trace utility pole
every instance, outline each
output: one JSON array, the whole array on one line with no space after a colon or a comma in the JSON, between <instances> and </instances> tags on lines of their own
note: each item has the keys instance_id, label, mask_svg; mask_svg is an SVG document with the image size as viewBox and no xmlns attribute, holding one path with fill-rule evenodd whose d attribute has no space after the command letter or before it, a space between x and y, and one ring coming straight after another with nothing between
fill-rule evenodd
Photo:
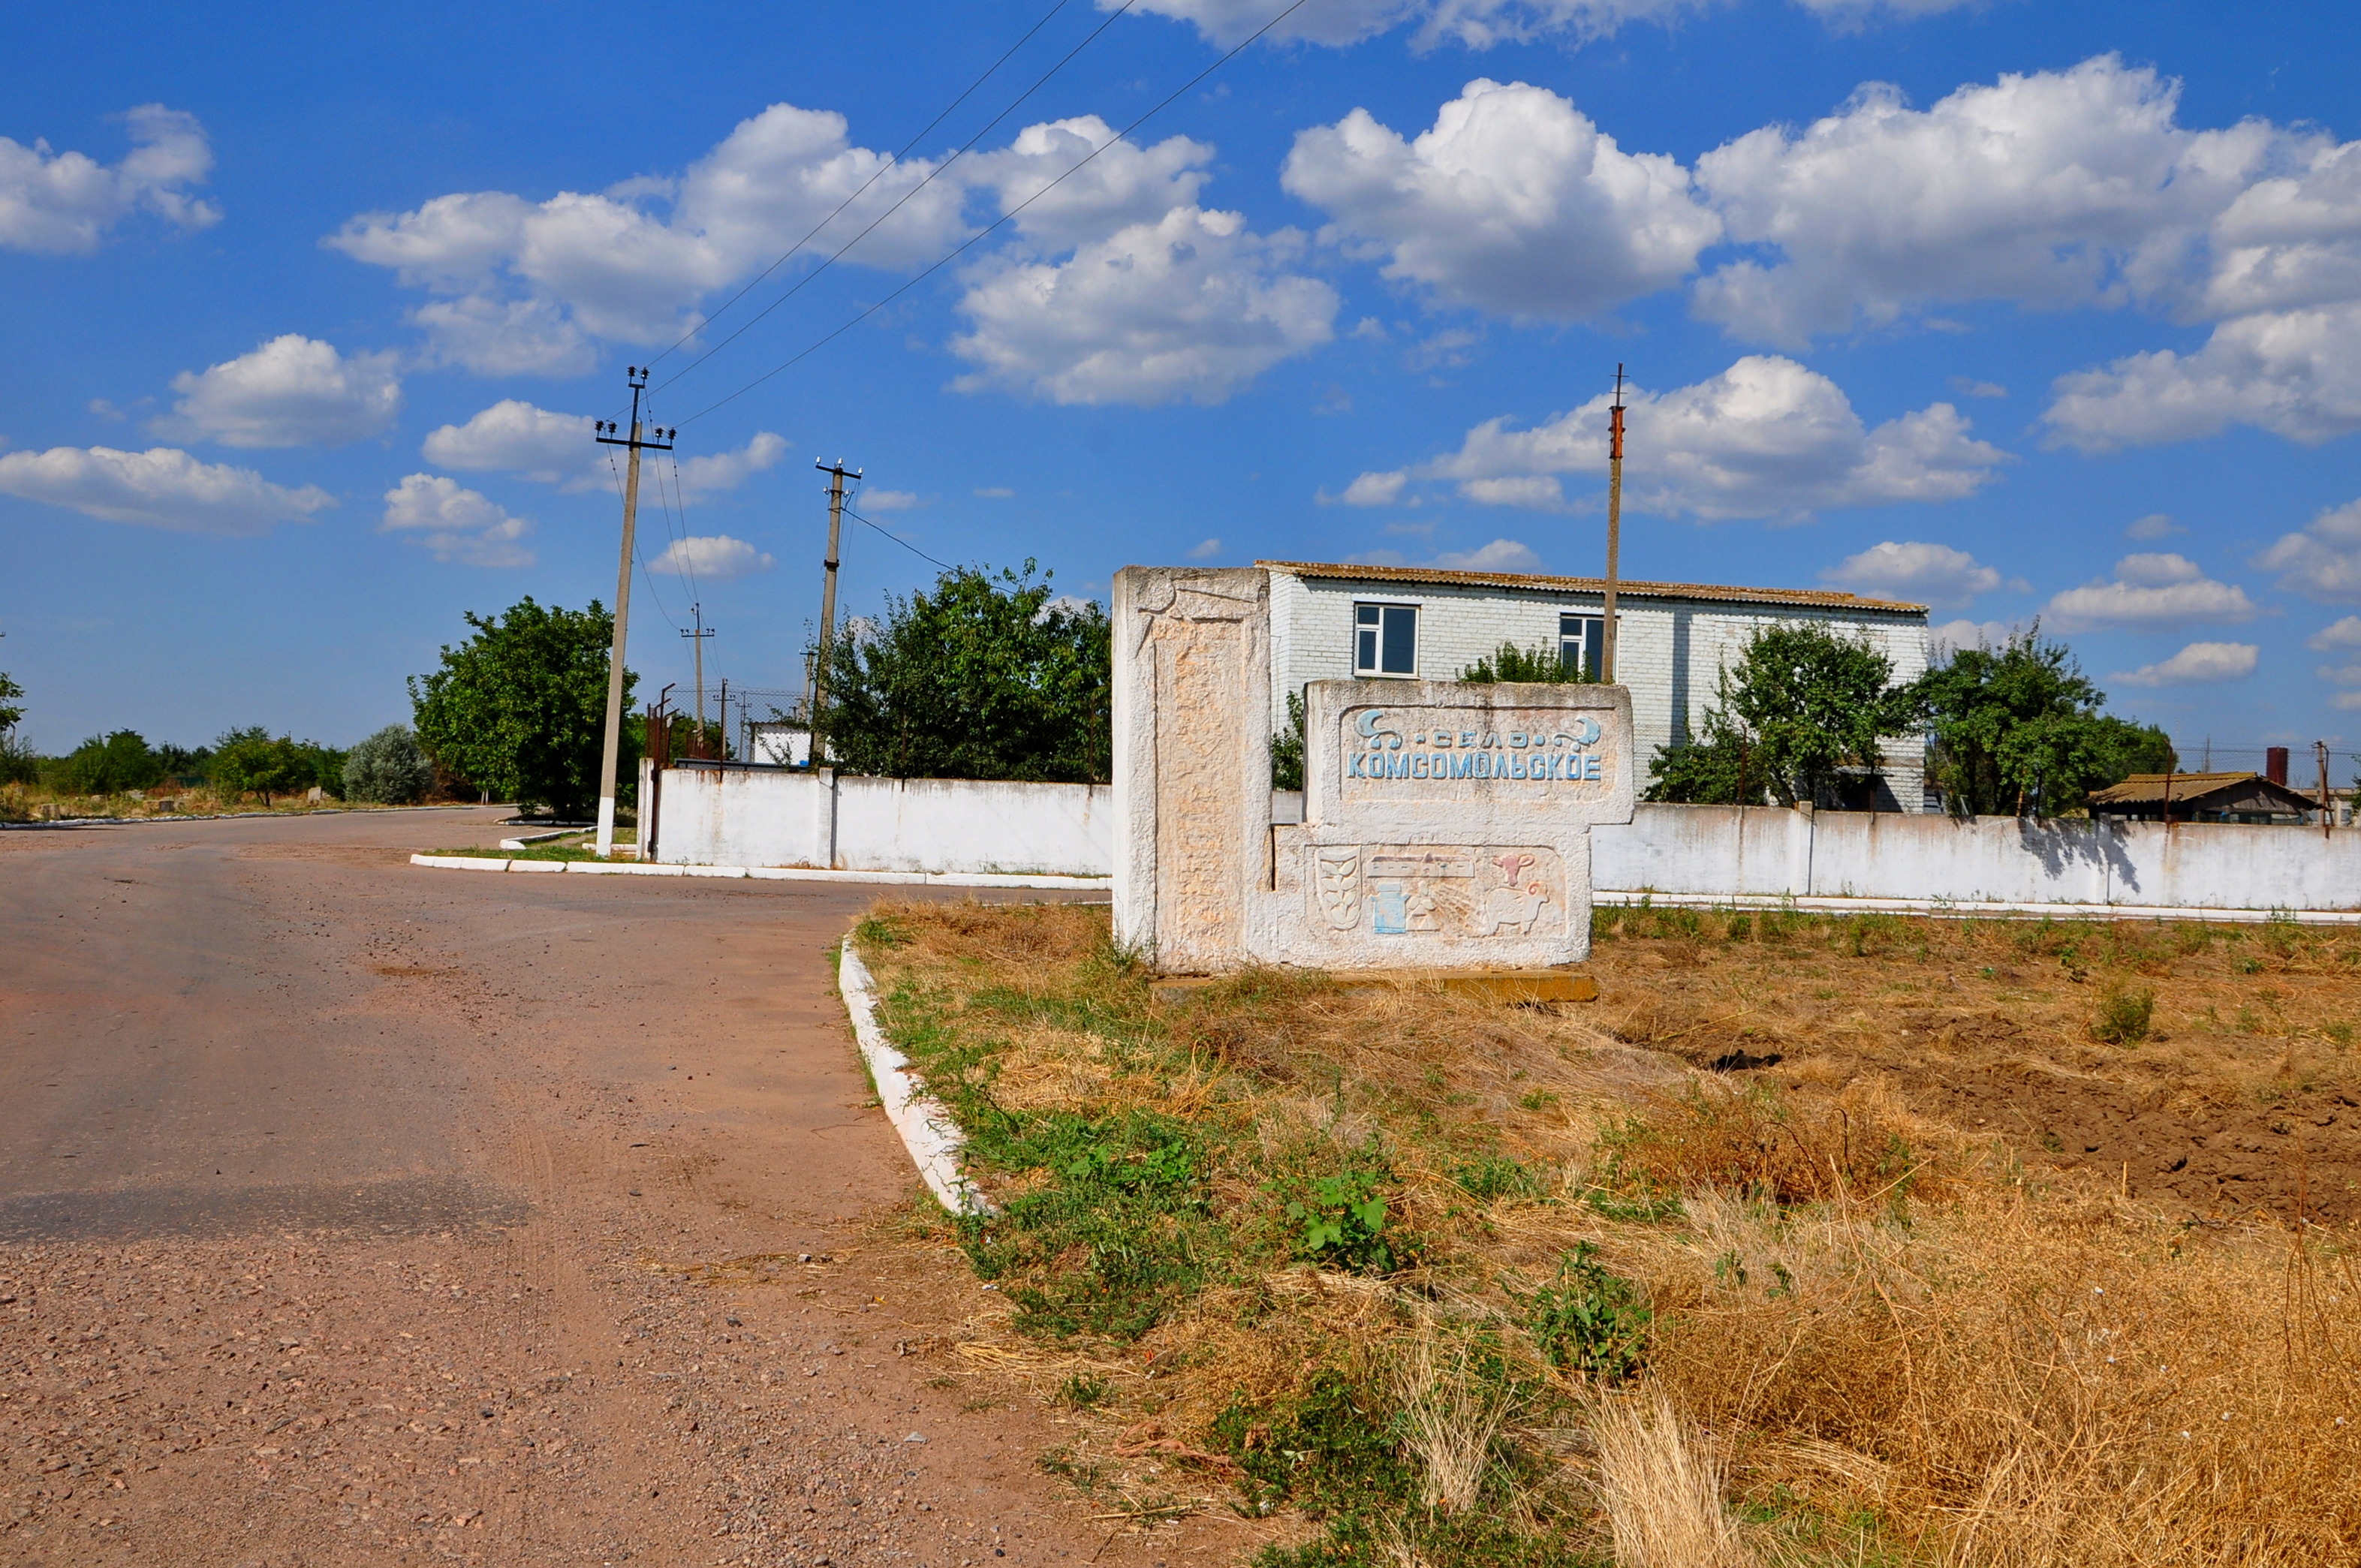
<instances>
[{"instance_id":1,"label":"utility pole","mask_svg":"<svg viewBox=\"0 0 2361 1568\"><path fill-rule=\"evenodd\" d=\"M643 439L639 406L649 375L644 367L627 367L627 379L633 394L629 436L617 435L615 422L598 422L595 437L599 444L626 446L629 451L619 573L603 740L596 847L598 856L605 859L612 850L620 738L621 723L629 599L634 557L636 505L642 448L669 451L677 431L658 430Z\"/></svg>"},{"instance_id":2,"label":"utility pole","mask_svg":"<svg viewBox=\"0 0 2361 1568\"><path fill-rule=\"evenodd\" d=\"M1603 609L1602 666L1598 678L1604 684L1615 684L1617 663L1617 593L1620 561L1620 510L1624 444L1623 364L1619 362L1616 376L1614 398L1610 410L1610 467Z\"/></svg>"},{"instance_id":3,"label":"utility pole","mask_svg":"<svg viewBox=\"0 0 2361 1568\"><path fill-rule=\"evenodd\" d=\"M697 752L701 757L705 742L705 723L704 687L702 674L702 642L715 634L714 630L702 627L700 604L692 603L693 629L682 629L679 633L683 638L691 640L694 651Z\"/></svg>"},{"instance_id":4,"label":"utility pole","mask_svg":"<svg viewBox=\"0 0 2361 1568\"><path fill-rule=\"evenodd\" d=\"M2334 824L2334 806L2329 773L2329 750L2324 740L2315 740L2315 749L2319 770L2322 818L2324 838L2328 837Z\"/></svg>"},{"instance_id":5,"label":"utility pole","mask_svg":"<svg viewBox=\"0 0 2361 1568\"><path fill-rule=\"evenodd\" d=\"M840 527L847 477L861 479L862 470L848 470L840 459L833 464L815 462L816 469L830 474L829 540L824 564L824 587L818 648L811 685L810 737L810 767L818 768L826 758L820 715L824 702L828 665L833 633L833 616L840 559Z\"/></svg>"}]
</instances>

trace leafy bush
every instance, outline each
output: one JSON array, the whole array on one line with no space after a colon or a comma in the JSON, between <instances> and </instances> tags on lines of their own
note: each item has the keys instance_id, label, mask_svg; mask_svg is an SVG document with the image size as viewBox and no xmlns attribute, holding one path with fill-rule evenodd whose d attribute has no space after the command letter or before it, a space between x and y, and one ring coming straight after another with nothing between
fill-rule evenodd
<instances>
[{"instance_id":1,"label":"leafy bush","mask_svg":"<svg viewBox=\"0 0 2361 1568\"><path fill-rule=\"evenodd\" d=\"M217 740L207 769L214 788L228 799L247 794L260 795L267 805L274 797L295 794L317 785L341 795L343 789L341 766L343 754L311 741L296 741L287 736L273 738L260 726L229 731Z\"/></svg>"},{"instance_id":2,"label":"leafy bush","mask_svg":"<svg viewBox=\"0 0 2361 1568\"><path fill-rule=\"evenodd\" d=\"M1389 1209L1379 1189L1382 1173L1356 1168L1334 1175L1312 1178L1284 1205L1285 1217L1298 1228L1293 1245L1296 1255L1306 1260L1364 1273L1387 1274L1408 1261L1386 1233Z\"/></svg>"},{"instance_id":3,"label":"leafy bush","mask_svg":"<svg viewBox=\"0 0 2361 1568\"><path fill-rule=\"evenodd\" d=\"M423 799L433 782L433 765L408 726L395 724L385 727L359 742L346 756L342 772L345 798L357 801L390 805L409 805Z\"/></svg>"},{"instance_id":4,"label":"leafy bush","mask_svg":"<svg viewBox=\"0 0 2361 1568\"><path fill-rule=\"evenodd\" d=\"M2151 1030L2155 996L2153 988L2125 989L2112 986L2100 996L2090 1028L2093 1039L2115 1045L2132 1045L2147 1039Z\"/></svg>"},{"instance_id":5,"label":"leafy bush","mask_svg":"<svg viewBox=\"0 0 2361 1568\"><path fill-rule=\"evenodd\" d=\"M1543 647L1521 649L1505 641L1494 653L1479 658L1476 664L1464 668L1456 679L1465 684L1528 683L1558 684L1586 684L1582 670L1558 651Z\"/></svg>"},{"instance_id":6,"label":"leafy bush","mask_svg":"<svg viewBox=\"0 0 2361 1568\"><path fill-rule=\"evenodd\" d=\"M137 732L125 729L86 740L71 752L53 763L49 771L52 786L67 794L111 795L148 788L163 776L162 762Z\"/></svg>"},{"instance_id":7,"label":"leafy bush","mask_svg":"<svg viewBox=\"0 0 2361 1568\"><path fill-rule=\"evenodd\" d=\"M0 784L32 784L39 780L43 760L30 743L18 738L13 730L0 731Z\"/></svg>"},{"instance_id":8,"label":"leafy bush","mask_svg":"<svg viewBox=\"0 0 2361 1568\"><path fill-rule=\"evenodd\" d=\"M1555 1281L1517 1299L1525 1313L1527 1330L1542 1356L1561 1370L1609 1384L1630 1380L1642 1369L1653 1316L1636 1285L1611 1273L1597 1260L1597 1248L1587 1241L1562 1258Z\"/></svg>"}]
</instances>

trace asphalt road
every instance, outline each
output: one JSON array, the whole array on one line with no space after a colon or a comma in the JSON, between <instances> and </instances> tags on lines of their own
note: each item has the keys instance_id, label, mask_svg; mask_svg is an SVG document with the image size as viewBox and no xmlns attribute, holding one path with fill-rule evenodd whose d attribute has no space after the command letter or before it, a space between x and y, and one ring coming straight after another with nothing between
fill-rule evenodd
<instances>
[{"instance_id":1,"label":"asphalt road","mask_svg":"<svg viewBox=\"0 0 2361 1568\"><path fill-rule=\"evenodd\" d=\"M411 850L491 841L498 812L470 810L0 832L0 1559L10 1563L669 1563L1027 1564L1090 1559L1146 1568L1226 1548L1218 1537L1115 1535L1034 1461L1058 1436L1047 1414L974 1381L957 1353L961 1326L997 1306L911 1218L916 1180L854 1065L827 953L874 894L858 886L444 872L408 866Z\"/></svg>"}]
</instances>

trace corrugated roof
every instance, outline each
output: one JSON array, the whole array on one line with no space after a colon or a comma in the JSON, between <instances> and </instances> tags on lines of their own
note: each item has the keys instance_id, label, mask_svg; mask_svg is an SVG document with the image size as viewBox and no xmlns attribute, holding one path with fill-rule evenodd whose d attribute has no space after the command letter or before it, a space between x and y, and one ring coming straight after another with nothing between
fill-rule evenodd
<instances>
[{"instance_id":1,"label":"corrugated roof","mask_svg":"<svg viewBox=\"0 0 2361 1568\"><path fill-rule=\"evenodd\" d=\"M2169 796L2173 805L2192 805L2206 797L2240 785L2260 786L2257 793L2279 797L2292 810L2312 809L2318 802L2251 771L2246 772L2180 773L2169 774L2131 774L2119 784L2092 793L2090 799L2094 806L2116 806L2163 805Z\"/></svg>"},{"instance_id":2,"label":"corrugated roof","mask_svg":"<svg viewBox=\"0 0 2361 1568\"><path fill-rule=\"evenodd\" d=\"M1462 571L1431 568L1257 560L1256 566L1307 577L1448 586L1492 587L1564 592L1601 593L1606 586L1601 578ZM1736 602L1925 615L1927 605L1872 598L1830 590L1760 588L1641 581L1618 581L1618 597Z\"/></svg>"}]
</instances>

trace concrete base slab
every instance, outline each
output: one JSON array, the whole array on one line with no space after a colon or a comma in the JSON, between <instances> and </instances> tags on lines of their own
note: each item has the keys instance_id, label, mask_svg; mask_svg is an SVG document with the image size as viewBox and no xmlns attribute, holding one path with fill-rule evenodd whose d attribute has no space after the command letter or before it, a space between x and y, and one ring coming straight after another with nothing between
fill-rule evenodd
<instances>
[{"instance_id":1,"label":"concrete base slab","mask_svg":"<svg viewBox=\"0 0 2361 1568\"><path fill-rule=\"evenodd\" d=\"M1567 967L1494 970L1368 970L1339 972L1333 979L1344 989L1384 988L1434 991L1507 1004L1596 1000L1600 990L1595 978ZM1172 976L1150 981L1153 992L1170 997L1185 996L1223 982L1218 976Z\"/></svg>"}]
</instances>

